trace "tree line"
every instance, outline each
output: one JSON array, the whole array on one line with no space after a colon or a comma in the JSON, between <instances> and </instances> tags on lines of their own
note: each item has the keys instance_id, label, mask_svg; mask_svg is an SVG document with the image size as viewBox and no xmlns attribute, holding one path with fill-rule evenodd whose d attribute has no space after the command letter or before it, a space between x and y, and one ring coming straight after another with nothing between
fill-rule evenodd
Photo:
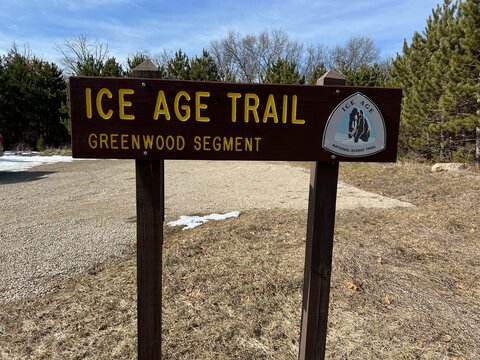
<instances>
[{"instance_id":1,"label":"tree line","mask_svg":"<svg viewBox=\"0 0 480 360\"><path fill-rule=\"evenodd\" d=\"M415 32L410 45L405 41L402 54L397 56L390 67L388 85L403 88L400 147L401 153L406 153L437 161L455 160L460 161L471 161L475 156L476 127L480 127L480 0L454 1L446 0L443 4L437 6L429 17L423 33Z\"/></svg>"},{"instance_id":2,"label":"tree line","mask_svg":"<svg viewBox=\"0 0 480 360\"><path fill-rule=\"evenodd\" d=\"M58 146L63 145L69 141L69 136L66 125L68 121L68 110L66 105L67 93L67 86L61 69L56 65L29 55L21 54L15 45L8 54L0 57L0 133L5 139L5 145L6 149L16 146L42 150L48 146Z\"/></svg>"},{"instance_id":3,"label":"tree line","mask_svg":"<svg viewBox=\"0 0 480 360\"><path fill-rule=\"evenodd\" d=\"M68 142L67 76L103 76L130 77L133 69L147 58L155 63L164 79L258 83L313 84L330 68L336 69L344 75L348 84L354 86L400 86L404 91L401 116L400 153L430 160L473 160L474 154L475 127L480 126L479 113L480 95L480 10L480 0L446 1L432 10L423 33L416 32L410 43L405 40L402 52L393 59L381 60L379 50L372 39L360 36L350 38L343 44L328 48L320 44L308 45L292 40L284 31L276 30L244 35L231 30L224 38L212 41L199 55L190 57L180 49L172 53L165 50L157 54L141 51L129 56L123 64L110 54L108 44L90 41L84 34L56 46L61 57L60 66L19 52L16 47L0 58L0 130L11 146L21 142L38 149L47 146L57 146Z\"/></svg>"},{"instance_id":4,"label":"tree line","mask_svg":"<svg viewBox=\"0 0 480 360\"><path fill-rule=\"evenodd\" d=\"M242 35L231 30L224 39L212 41L208 49L203 49L202 54L191 58L180 49L172 53L165 50L160 53L151 55L148 51L137 52L126 59L126 64L122 65L113 57L108 57L108 45L94 41L90 43L85 35L81 35L74 39L68 40L57 48L62 56L61 63L67 74L77 76L130 76L133 68L148 58L155 63L164 79L258 83L312 84L331 67L343 72L352 85L363 84L373 86L380 86L384 84L388 70L388 63L380 60L380 52L372 39L362 36L349 38L345 44L329 49L322 45L308 46L290 39L287 34L280 30L271 30L257 34Z\"/></svg>"}]
</instances>

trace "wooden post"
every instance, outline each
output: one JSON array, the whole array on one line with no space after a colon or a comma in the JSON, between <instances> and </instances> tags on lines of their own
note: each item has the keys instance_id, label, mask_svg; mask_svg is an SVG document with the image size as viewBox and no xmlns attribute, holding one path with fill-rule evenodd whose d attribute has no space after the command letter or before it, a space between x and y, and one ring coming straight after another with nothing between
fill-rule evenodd
<instances>
[{"instance_id":1,"label":"wooden post","mask_svg":"<svg viewBox=\"0 0 480 360\"><path fill-rule=\"evenodd\" d=\"M162 286L162 256L164 209L164 160L136 160L136 192L137 214L137 319L138 341L138 360L161 360ZM161 75L157 68L149 59L133 69L133 77L152 78L157 78Z\"/></svg>"},{"instance_id":2,"label":"wooden post","mask_svg":"<svg viewBox=\"0 0 480 360\"><path fill-rule=\"evenodd\" d=\"M335 214L339 164L335 162L315 162L311 170L308 215L303 297L299 360L321 360L325 359L330 283L332 260ZM317 85L334 85L341 86L346 84L343 76L334 70L330 70L317 81Z\"/></svg>"}]
</instances>

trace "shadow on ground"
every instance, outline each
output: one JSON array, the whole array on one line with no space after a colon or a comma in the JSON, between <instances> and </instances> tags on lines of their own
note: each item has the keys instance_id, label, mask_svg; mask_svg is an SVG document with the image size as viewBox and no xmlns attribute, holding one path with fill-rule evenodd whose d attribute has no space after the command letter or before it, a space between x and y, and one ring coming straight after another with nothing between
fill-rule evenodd
<instances>
[{"instance_id":1,"label":"shadow on ground","mask_svg":"<svg viewBox=\"0 0 480 360\"><path fill-rule=\"evenodd\" d=\"M56 172L50 171L34 171L12 172L4 172L0 171L0 185L5 184L10 184L24 182L28 182L38 180L44 178L49 175Z\"/></svg>"}]
</instances>

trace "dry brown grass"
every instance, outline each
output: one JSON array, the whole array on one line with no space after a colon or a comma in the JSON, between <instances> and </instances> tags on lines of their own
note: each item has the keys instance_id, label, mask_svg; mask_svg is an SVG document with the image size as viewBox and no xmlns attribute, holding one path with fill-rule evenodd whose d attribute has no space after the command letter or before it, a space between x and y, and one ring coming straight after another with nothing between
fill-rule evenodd
<instances>
[{"instance_id":1,"label":"dry brown grass","mask_svg":"<svg viewBox=\"0 0 480 360\"><path fill-rule=\"evenodd\" d=\"M422 165L347 164L341 166L341 178L364 189L378 192L414 203L414 208L342 211L337 214L327 350L328 359L479 359L480 307L480 243L479 210L480 176L473 172L432 174ZM163 359L296 359L298 348L306 223L306 211L247 211L238 219L208 223L194 230L166 229L164 257ZM134 253L132 257L102 269L92 269L89 273L73 278L55 293L40 298L0 305L0 359L136 359L136 273Z\"/></svg>"}]
</instances>

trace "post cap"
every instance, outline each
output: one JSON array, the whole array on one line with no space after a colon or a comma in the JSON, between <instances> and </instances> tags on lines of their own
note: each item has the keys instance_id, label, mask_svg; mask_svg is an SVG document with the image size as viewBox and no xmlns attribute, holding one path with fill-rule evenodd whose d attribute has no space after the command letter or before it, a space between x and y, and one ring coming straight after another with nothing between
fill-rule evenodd
<instances>
[{"instance_id":1,"label":"post cap","mask_svg":"<svg viewBox=\"0 0 480 360\"><path fill-rule=\"evenodd\" d=\"M345 77L339 72L334 69L330 69L321 77L317 80L317 85L345 85L346 83Z\"/></svg>"},{"instance_id":2,"label":"post cap","mask_svg":"<svg viewBox=\"0 0 480 360\"><path fill-rule=\"evenodd\" d=\"M140 63L140 64L131 70L135 71L158 71L158 67L149 59L147 59Z\"/></svg>"},{"instance_id":3,"label":"post cap","mask_svg":"<svg viewBox=\"0 0 480 360\"><path fill-rule=\"evenodd\" d=\"M133 69L132 68L133 77L142 78L161 78L161 72L158 68L151 60L147 59L140 64Z\"/></svg>"}]
</instances>

